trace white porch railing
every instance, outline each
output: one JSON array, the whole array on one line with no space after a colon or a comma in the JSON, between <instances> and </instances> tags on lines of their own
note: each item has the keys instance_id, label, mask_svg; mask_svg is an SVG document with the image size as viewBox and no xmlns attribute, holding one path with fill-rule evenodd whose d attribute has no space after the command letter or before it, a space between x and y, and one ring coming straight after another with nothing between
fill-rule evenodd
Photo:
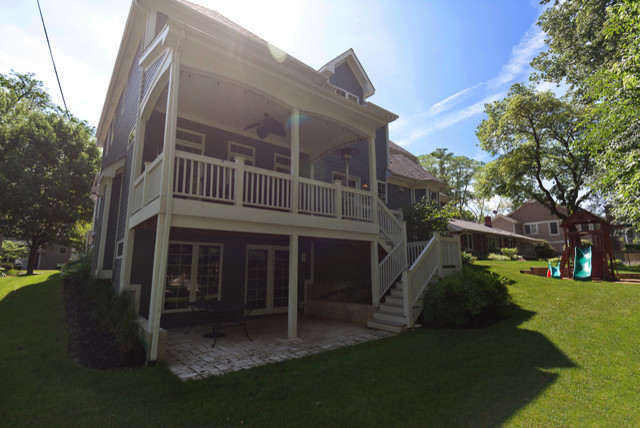
<instances>
[{"instance_id":1,"label":"white porch railing","mask_svg":"<svg viewBox=\"0 0 640 428\"><path fill-rule=\"evenodd\" d=\"M421 308L415 308L416 304L432 280L437 277L443 277L461 269L462 265L460 243L459 238L443 237L436 232L433 237L426 245L417 258L403 275L403 282L406 288L404 295L404 310L407 317L407 326L412 327L416 320L420 312Z\"/></svg>"},{"instance_id":2,"label":"white porch railing","mask_svg":"<svg viewBox=\"0 0 640 428\"><path fill-rule=\"evenodd\" d=\"M419 242L411 242L407 244L407 261L409 267L415 262L429 242L430 241L421 241Z\"/></svg>"},{"instance_id":3,"label":"white porch railing","mask_svg":"<svg viewBox=\"0 0 640 428\"><path fill-rule=\"evenodd\" d=\"M152 162L145 164L145 169L141 175L134 181L132 213L136 212L159 196L160 192L160 175L162 171L162 157L158 157Z\"/></svg>"},{"instance_id":4,"label":"white porch railing","mask_svg":"<svg viewBox=\"0 0 640 428\"><path fill-rule=\"evenodd\" d=\"M246 165L241 162L233 162L185 152L176 152L174 165L173 194L178 197L189 198L205 201L232 204L240 206L270 209L329 217L344 220L373 223L373 205L374 199L369 191L347 188L337 183L330 184L299 177L295 178L289 175ZM159 194L162 157L158 157L154 162L148 164L144 172L135 180L132 214L139 210ZM294 192L297 192L297 210L292 205Z\"/></svg>"},{"instance_id":5,"label":"white porch railing","mask_svg":"<svg viewBox=\"0 0 640 428\"><path fill-rule=\"evenodd\" d=\"M380 231L384 234L387 239L395 245L406 237L406 232L404 231L402 218L398 218L398 213L389 209L379 198L378 201L378 220L380 227Z\"/></svg>"},{"instance_id":6,"label":"white porch railing","mask_svg":"<svg viewBox=\"0 0 640 428\"><path fill-rule=\"evenodd\" d=\"M400 276L407 267L407 261L406 257L407 253L406 248L406 244L404 240L398 242L379 264L379 296L382 298Z\"/></svg>"}]
</instances>

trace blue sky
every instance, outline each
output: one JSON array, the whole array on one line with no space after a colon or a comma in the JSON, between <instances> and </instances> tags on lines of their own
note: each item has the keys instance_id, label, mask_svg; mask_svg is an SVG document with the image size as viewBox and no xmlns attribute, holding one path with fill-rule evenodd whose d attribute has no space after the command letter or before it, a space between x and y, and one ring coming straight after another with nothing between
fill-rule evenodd
<instances>
[{"instance_id":1,"label":"blue sky","mask_svg":"<svg viewBox=\"0 0 640 428\"><path fill-rule=\"evenodd\" d=\"M353 48L377 91L368 100L401 116L390 126L390 138L417 155L428 153L442 146L456 154L486 161L489 157L477 147L475 130L484 117L484 103L503 98L512 84L528 80L531 59L544 49L544 35L535 24L543 9L537 1L531 0L305 0L293 1L195 0L199 4L215 10L291 55L317 69L349 48ZM99 118L130 4L130 0L40 0L67 104L73 114L95 126ZM62 104L35 1L0 0L0 73L8 74L12 68L20 72L32 72L43 81L56 102Z\"/></svg>"}]
</instances>

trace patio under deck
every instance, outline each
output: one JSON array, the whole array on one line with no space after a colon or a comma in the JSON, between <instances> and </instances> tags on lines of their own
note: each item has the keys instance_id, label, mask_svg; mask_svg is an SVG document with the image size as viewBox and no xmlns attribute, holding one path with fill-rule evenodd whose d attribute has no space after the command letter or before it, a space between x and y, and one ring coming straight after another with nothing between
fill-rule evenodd
<instances>
[{"instance_id":1,"label":"patio under deck","mask_svg":"<svg viewBox=\"0 0 640 428\"><path fill-rule=\"evenodd\" d=\"M253 338L253 342L246 337L242 327L231 327L223 329L225 336L218 339L215 348L211 347L213 340L201 336L211 331L212 325L197 325L186 335L186 327L168 330L168 337L166 363L171 371L182 380L199 379L282 361L299 358L338 348L391 336L395 334L366 328L359 324L322 318L306 315L298 317L298 339L287 339L287 315L283 314L262 317L250 318L247 324L249 335Z\"/></svg>"}]
</instances>

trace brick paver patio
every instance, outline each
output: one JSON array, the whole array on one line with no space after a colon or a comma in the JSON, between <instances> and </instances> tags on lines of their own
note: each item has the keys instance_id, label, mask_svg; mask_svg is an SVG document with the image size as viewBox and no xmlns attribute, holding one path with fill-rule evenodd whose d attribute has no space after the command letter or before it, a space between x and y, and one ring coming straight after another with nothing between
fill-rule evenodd
<instances>
[{"instance_id":1,"label":"brick paver patio","mask_svg":"<svg viewBox=\"0 0 640 428\"><path fill-rule=\"evenodd\" d=\"M298 339L287 339L287 315L266 317L257 317L248 321L248 331L254 342L249 341L245 335L242 327L231 327L223 329L225 336L218 339L215 348L211 348L214 339L201 338L203 334L211 331L211 325L195 326L189 334L184 333L186 328L168 330L167 356L166 361L171 371L182 380L205 378L214 375L221 375L231 372L267 364L301 357L393 335L394 334L370 329L358 324L309 316L300 316L298 322Z\"/></svg>"}]
</instances>

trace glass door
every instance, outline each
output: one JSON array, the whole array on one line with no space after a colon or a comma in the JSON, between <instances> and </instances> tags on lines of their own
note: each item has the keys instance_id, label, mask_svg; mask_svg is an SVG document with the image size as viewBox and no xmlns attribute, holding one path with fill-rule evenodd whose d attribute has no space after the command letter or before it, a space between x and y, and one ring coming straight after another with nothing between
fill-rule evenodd
<instances>
[{"instance_id":1,"label":"glass door","mask_svg":"<svg viewBox=\"0 0 640 428\"><path fill-rule=\"evenodd\" d=\"M252 314L266 314L286 312L288 308L289 258L289 252L287 247L265 246L248 246L247 253L246 286L245 301L254 308Z\"/></svg>"}]
</instances>

